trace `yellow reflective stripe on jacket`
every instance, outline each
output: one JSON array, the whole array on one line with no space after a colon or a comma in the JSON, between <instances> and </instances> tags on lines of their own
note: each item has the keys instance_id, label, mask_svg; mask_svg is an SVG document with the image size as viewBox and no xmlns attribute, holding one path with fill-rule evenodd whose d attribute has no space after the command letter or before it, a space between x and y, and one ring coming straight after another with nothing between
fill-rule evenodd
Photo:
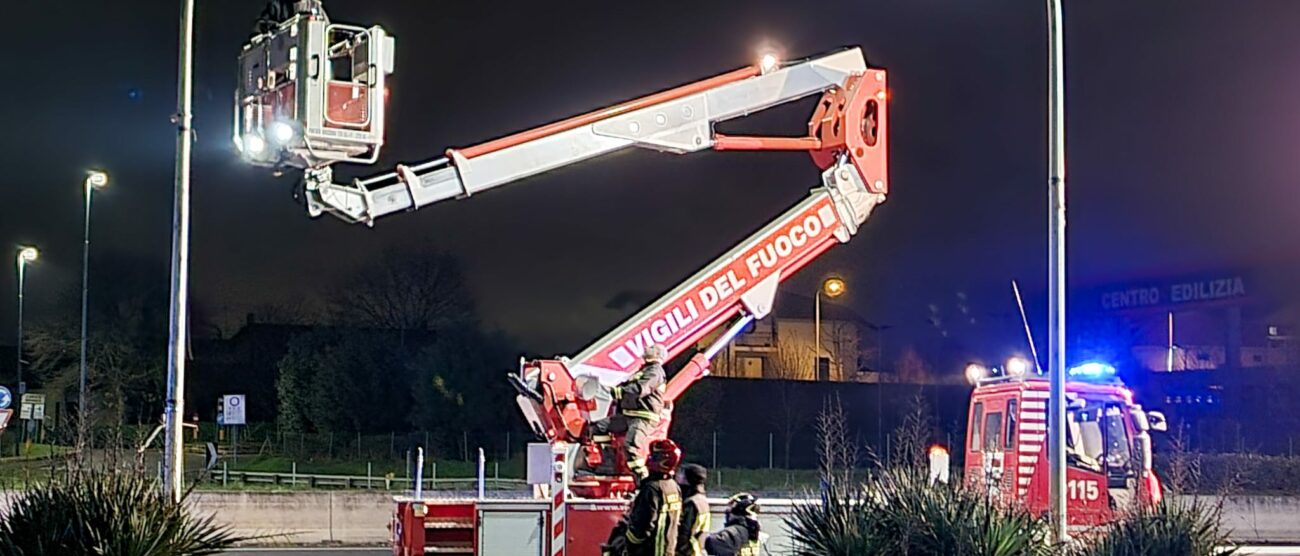
<instances>
[{"instance_id":1,"label":"yellow reflective stripe on jacket","mask_svg":"<svg viewBox=\"0 0 1300 556\"><path fill-rule=\"evenodd\" d=\"M660 416L654 412L643 410L624 410L623 413L625 416L643 419L656 423L660 420Z\"/></svg>"},{"instance_id":2,"label":"yellow reflective stripe on jacket","mask_svg":"<svg viewBox=\"0 0 1300 556\"><path fill-rule=\"evenodd\" d=\"M707 511L697 515L695 523L691 527L691 533L689 538L692 556L706 556L701 542L704 536L711 528L711 514Z\"/></svg>"},{"instance_id":3,"label":"yellow reflective stripe on jacket","mask_svg":"<svg viewBox=\"0 0 1300 556\"><path fill-rule=\"evenodd\" d=\"M660 509L659 520L657 526L655 550L654 554L657 556L676 556L668 553L667 533L669 520L677 521L679 519L681 510L681 500L680 495L666 492L663 506Z\"/></svg>"},{"instance_id":4,"label":"yellow reflective stripe on jacket","mask_svg":"<svg viewBox=\"0 0 1300 556\"><path fill-rule=\"evenodd\" d=\"M629 529L625 531L625 536L628 541L634 544L640 544L647 539L639 538L635 535Z\"/></svg>"}]
</instances>

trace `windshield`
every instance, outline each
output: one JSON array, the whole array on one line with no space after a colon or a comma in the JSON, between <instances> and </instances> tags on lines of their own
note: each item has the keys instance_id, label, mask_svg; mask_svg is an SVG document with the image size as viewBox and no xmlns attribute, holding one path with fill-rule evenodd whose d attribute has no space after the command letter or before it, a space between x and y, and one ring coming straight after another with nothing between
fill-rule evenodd
<instances>
[{"instance_id":1,"label":"windshield","mask_svg":"<svg viewBox=\"0 0 1300 556\"><path fill-rule=\"evenodd\" d=\"M1067 411L1067 458L1072 466L1102 473L1103 467L1115 470L1127 470L1131 463L1130 441L1122 410L1118 403L1108 403L1096 400L1086 400L1081 403L1076 401Z\"/></svg>"}]
</instances>

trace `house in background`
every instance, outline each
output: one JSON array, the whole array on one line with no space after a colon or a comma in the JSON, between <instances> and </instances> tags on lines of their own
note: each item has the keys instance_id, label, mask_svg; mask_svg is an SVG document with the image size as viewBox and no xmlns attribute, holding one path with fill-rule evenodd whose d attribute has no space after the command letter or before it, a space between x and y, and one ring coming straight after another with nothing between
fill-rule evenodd
<instances>
[{"instance_id":1,"label":"house in background","mask_svg":"<svg viewBox=\"0 0 1300 556\"><path fill-rule=\"evenodd\" d=\"M713 359L712 376L739 378L847 382L881 382L881 340L879 328L847 307L823 298L821 302L820 347L817 342L818 332L814 298L785 292L779 292L771 316L753 322ZM720 329L701 339L700 348L708 347L721 333Z\"/></svg>"}]
</instances>

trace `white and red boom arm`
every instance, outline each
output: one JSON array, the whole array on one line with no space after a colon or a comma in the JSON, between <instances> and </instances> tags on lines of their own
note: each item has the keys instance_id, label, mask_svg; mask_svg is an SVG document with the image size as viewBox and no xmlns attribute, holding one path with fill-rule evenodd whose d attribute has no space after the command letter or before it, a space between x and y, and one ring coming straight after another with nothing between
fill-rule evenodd
<instances>
[{"instance_id":1,"label":"white and red boom arm","mask_svg":"<svg viewBox=\"0 0 1300 556\"><path fill-rule=\"evenodd\" d=\"M809 138L727 137L713 134L713 149L807 149L823 169L821 186L813 189L809 196L675 288L571 358L524 362L515 381L519 405L535 431L554 442L582 442L587 423L607 416L609 400L600 398L601 389L587 386L597 380L607 386L620 382L638 368L645 344L664 344L671 358L687 350L711 332L734 320L734 324L703 353L696 355L668 384L666 398L671 402L691 384L708 373L709 359L750 320L765 317L771 310L778 284L835 244L849 241L887 193L887 143L886 82L884 70L869 69L847 76L842 84L827 89L809 125Z\"/></svg>"},{"instance_id":2,"label":"white and red boom arm","mask_svg":"<svg viewBox=\"0 0 1300 556\"><path fill-rule=\"evenodd\" d=\"M861 81L879 91L881 102L884 98L884 71L868 69L860 49L853 48L801 61L745 68L467 148L447 150L445 158L410 166L399 165L394 172L347 184L333 183L330 166L306 170L306 187L309 211L313 216L328 212L349 221L371 224L378 217L472 194L628 147L639 147L679 154L707 150L805 150L819 152L823 168L831 162L829 152L844 149L845 130L826 125L801 138L773 137L729 137L714 132L713 124L816 94L824 94L823 103L832 100L843 102L852 95L845 92ZM862 167L860 173L873 175L867 187L882 194L887 186L884 175ZM831 121L836 118L839 107L818 107Z\"/></svg>"},{"instance_id":3,"label":"white and red boom arm","mask_svg":"<svg viewBox=\"0 0 1300 556\"><path fill-rule=\"evenodd\" d=\"M606 383L617 383L639 367L644 347L649 344L665 345L671 358L697 344L703 337L742 313L761 320L771 311L778 284L834 245L850 240L884 195L871 192L846 160L826 170L824 185L813 190L809 196L675 288L573 357L569 365L574 374L598 376Z\"/></svg>"},{"instance_id":4,"label":"white and red boom arm","mask_svg":"<svg viewBox=\"0 0 1300 556\"><path fill-rule=\"evenodd\" d=\"M805 150L823 170L821 183L808 197L572 358L525 361L512 381L519 393L517 401L534 431L554 442L582 443L591 463L601 456L584 432L590 422L608 415L608 399L596 383L617 384L638 368L646 344L663 344L671 357L680 354L714 330L731 322L727 332L674 376L667 386L666 399L675 400L689 385L708 373L709 359L749 322L770 313L778 284L832 246L850 240L887 193L887 153L886 72L867 67L860 50L855 48L801 61L746 68L468 148L447 150L445 158L412 166L398 166L395 172L349 184L334 183L328 165L306 169L307 206L313 216L328 212L349 221L372 224L378 217L476 193L631 146L679 154L708 150ZM726 136L713 131L714 124L815 94L822 94L805 137ZM666 435L669 417L654 434Z\"/></svg>"},{"instance_id":5,"label":"white and red boom arm","mask_svg":"<svg viewBox=\"0 0 1300 556\"><path fill-rule=\"evenodd\" d=\"M608 386L620 382L639 367L644 346L650 342L665 345L671 358L692 347L706 335L731 321L733 325L704 352L698 354L670 380L664 397L671 402L708 371L710 358L751 320L765 317L771 311L778 284L836 244L850 241L886 194L871 191L847 155L823 172L823 185L812 190L809 196L675 288L570 359L523 361L516 383L521 395L516 399L534 431L552 441L581 442L587 423L606 417L608 400L600 399L601 390L583 387L584 376ZM864 151L864 155L884 168L884 141Z\"/></svg>"}]
</instances>

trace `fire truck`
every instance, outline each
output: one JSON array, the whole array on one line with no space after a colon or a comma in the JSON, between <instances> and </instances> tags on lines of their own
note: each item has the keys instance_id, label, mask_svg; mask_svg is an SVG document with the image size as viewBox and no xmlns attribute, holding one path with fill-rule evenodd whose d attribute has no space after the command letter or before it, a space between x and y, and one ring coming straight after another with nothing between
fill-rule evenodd
<instances>
[{"instance_id":1,"label":"fire truck","mask_svg":"<svg viewBox=\"0 0 1300 556\"><path fill-rule=\"evenodd\" d=\"M1145 410L1134 399L1133 392L1119 380L1113 367L1099 362L1090 362L1068 369L1066 387L1066 491L1069 526L1089 527L1110 521L1116 513L1140 504L1157 504L1163 496L1161 484L1152 467L1152 433L1167 429L1163 413ZM967 485L987 493L991 498L1022 503L1031 513L1045 515L1049 512L1049 477L1047 449L1047 412L1049 383L1042 375L1028 373L1028 365L1014 359L1003 368L990 371L974 363L967 368L967 377L975 386L969 406L964 473Z\"/></svg>"},{"instance_id":2,"label":"fire truck","mask_svg":"<svg viewBox=\"0 0 1300 556\"><path fill-rule=\"evenodd\" d=\"M749 323L770 314L778 284L831 247L851 240L887 193L887 72L868 66L860 49L850 48L790 62L765 53L756 64L606 108L469 147L449 149L437 160L398 167L377 177L337 184L331 169L336 162L373 164L383 146L387 77L393 70L394 39L378 26L366 28L332 23L317 0L297 2L294 15L252 38L241 53L239 83L235 101L235 146L250 164L302 170L308 212L371 225L381 216L460 198L633 146L673 154L741 150L806 151L821 171L821 181L805 198L574 356L524 361L510 380L517 391L517 403L532 431L548 442L546 499L541 500L456 500L413 498L398 501L393 524L394 554L446 553L495 554L524 547L531 553L594 555L623 510L636 482L621 454L622 434L600 444L586 431L589 424L612 413L610 389L637 370L646 344L662 344L672 359L720 328L726 331L670 378L664 395L668 406L653 437L666 438L672 423L671 403L709 371L710 360ZM713 124L820 94L804 137L736 136L715 132Z\"/></svg>"},{"instance_id":3,"label":"fire truck","mask_svg":"<svg viewBox=\"0 0 1300 556\"><path fill-rule=\"evenodd\" d=\"M769 52L753 65L469 147L447 149L442 157L426 162L398 165L389 173L344 183L334 179L333 163L374 164L384 142L387 78L393 71L395 41L381 26L361 27L332 23L318 0L297 1L293 14L253 37L241 50L233 142L245 161L277 170L300 170L307 212L373 226L379 217L478 194L553 170L633 147L674 154L740 150L806 151L820 172L821 182L803 199L574 356L522 361L510 379L521 414L546 448L541 464L544 496L514 499L451 499L416 496L397 499L392 526L394 554L537 554L595 556L636 486L621 453L621 434L599 443L586 430L591 423L612 414L611 388L636 371L645 345L665 345L670 358L685 354L713 331L725 330L670 378L665 391L666 408L654 437L666 438L672 424L671 403L709 371L710 360L747 325L770 314L778 284L830 248L853 238L887 194L887 72L868 66L860 48L850 48L798 60L782 60ZM1045 387L1030 379L977 386L972 407L972 445L981 449L967 458L967 471L998 496L1029 495L1031 507L1046 506L1042 446ZM1149 439L1127 453L1145 466L1139 475L1112 473L1105 456L1100 471L1071 468L1078 502L1100 507L1128 492L1150 497L1160 492L1151 473ZM785 103L819 95L805 137L737 136L717 132L713 125ZM1126 390L1071 386L1081 438L1118 411L1126 439L1137 442L1148 428Z\"/></svg>"}]
</instances>

